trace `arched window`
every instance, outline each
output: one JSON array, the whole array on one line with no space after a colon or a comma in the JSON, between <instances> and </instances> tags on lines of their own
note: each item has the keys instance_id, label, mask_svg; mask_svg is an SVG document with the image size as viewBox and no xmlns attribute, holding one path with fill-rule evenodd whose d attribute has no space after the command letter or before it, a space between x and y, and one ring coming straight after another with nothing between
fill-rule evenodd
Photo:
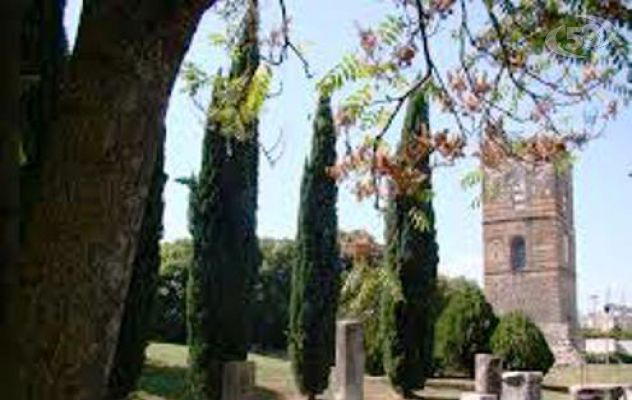
<instances>
[{"instance_id":1,"label":"arched window","mask_svg":"<svg viewBox=\"0 0 632 400\"><path fill-rule=\"evenodd\" d=\"M516 236L512 238L511 243L510 260L512 269L518 271L523 270L526 266L526 245L524 237L520 236Z\"/></svg>"}]
</instances>

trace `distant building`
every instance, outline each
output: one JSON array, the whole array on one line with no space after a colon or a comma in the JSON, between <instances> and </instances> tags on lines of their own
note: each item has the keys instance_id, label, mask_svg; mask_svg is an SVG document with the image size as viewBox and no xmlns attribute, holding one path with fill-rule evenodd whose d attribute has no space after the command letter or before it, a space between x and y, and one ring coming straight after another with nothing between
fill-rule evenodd
<instances>
[{"instance_id":1,"label":"distant building","mask_svg":"<svg viewBox=\"0 0 632 400\"><path fill-rule=\"evenodd\" d=\"M497 313L501 315L512 311L522 311L534 321L543 332L559 364L576 364L581 360L576 343L576 330L578 326L576 301L575 241L572 188L572 171L559 172L551 163L526 163L508 160L495 168L485 168L483 201L484 281L486 297Z\"/></svg>"},{"instance_id":2,"label":"distant building","mask_svg":"<svg viewBox=\"0 0 632 400\"><path fill-rule=\"evenodd\" d=\"M632 331L632 307L613 303L608 303L601 310L590 313L584 318L583 324L585 328L602 332L609 332L614 329L619 329L627 331Z\"/></svg>"}]
</instances>

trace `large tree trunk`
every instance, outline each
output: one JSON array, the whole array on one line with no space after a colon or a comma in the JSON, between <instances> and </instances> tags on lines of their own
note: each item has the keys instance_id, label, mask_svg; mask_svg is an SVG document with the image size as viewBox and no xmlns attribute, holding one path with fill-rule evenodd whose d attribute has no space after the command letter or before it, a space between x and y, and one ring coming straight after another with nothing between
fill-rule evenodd
<instances>
[{"instance_id":1,"label":"large tree trunk","mask_svg":"<svg viewBox=\"0 0 632 400\"><path fill-rule=\"evenodd\" d=\"M76 399L97 400L103 396L116 343L137 240L159 143L165 138L160 133L169 97L179 66L201 15L215 0L143 1L114 0L106 2L85 2L75 52L69 62L59 101L59 117L53 124L51 134L54 138L42 152L41 192L32 209L20 264L21 286L19 300L26 308L21 347L25 351L26 360L21 371L30 399L72 400Z\"/></svg>"},{"instance_id":2,"label":"large tree trunk","mask_svg":"<svg viewBox=\"0 0 632 400\"><path fill-rule=\"evenodd\" d=\"M167 177L164 171L164 141L160 147L154 167L148 200L146 206L134 260L131 280L125 302L125 306L118 337L118 341L112 365L109 375L108 392L104 399L108 400L125 400L135 388L141 375L145 360L145 352L153 329L160 264L160 242L163 231L162 223L164 206L163 193Z\"/></svg>"},{"instance_id":3,"label":"large tree trunk","mask_svg":"<svg viewBox=\"0 0 632 400\"><path fill-rule=\"evenodd\" d=\"M19 161L20 145L19 112L20 82L20 32L22 17L27 5L27 0L3 0L0 4L0 53L4 59L0 63L0 246L0 392L3 398L21 400L15 386L7 384L18 381L18 370L15 366L19 364L16 342L18 336L16 316L20 310L9 307L9 293L13 292L17 284L17 258L19 253L20 181Z\"/></svg>"}]
</instances>

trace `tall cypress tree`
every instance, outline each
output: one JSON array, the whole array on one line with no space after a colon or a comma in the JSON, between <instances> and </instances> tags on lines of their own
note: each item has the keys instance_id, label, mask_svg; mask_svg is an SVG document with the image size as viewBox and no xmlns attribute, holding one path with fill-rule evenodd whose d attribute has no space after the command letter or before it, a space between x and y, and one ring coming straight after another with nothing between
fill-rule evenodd
<instances>
[{"instance_id":1,"label":"tall cypress tree","mask_svg":"<svg viewBox=\"0 0 632 400\"><path fill-rule=\"evenodd\" d=\"M22 50L22 63L21 68L23 89L21 97L23 133L21 140L22 157L21 164L21 207L22 229L27 228L33 201L38 196L41 184L40 180L41 158L48 145L50 126L57 114L60 85L67 60L68 45L63 22L66 0L31 0L22 24L21 46Z\"/></svg>"},{"instance_id":2,"label":"tall cypress tree","mask_svg":"<svg viewBox=\"0 0 632 400\"><path fill-rule=\"evenodd\" d=\"M154 171L141 226L140 236L133 266L132 276L126 299L124 312L121 324L118 343L110 373L106 400L124 400L135 387L140 376L145 359L145 353L154 319L158 274L160 266L160 242L163 227L162 220L164 205L162 197L166 176L163 171L164 163L164 139L154 167ZM161 133L164 138L164 125Z\"/></svg>"},{"instance_id":3,"label":"tall cypress tree","mask_svg":"<svg viewBox=\"0 0 632 400\"><path fill-rule=\"evenodd\" d=\"M24 89L22 96L24 132L22 143L24 160L23 167L33 167L40 159L40 153L45 145L46 134L56 113L60 81L67 58L68 45L63 24L63 17L67 0L32 0L24 17L21 42L22 48L22 71Z\"/></svg>"},{"instance_id":4,"label":"tall cypress tree","mask_svg":"<svg viewBox=\"0 0 632 400\"><path fill-rule=\"evenodd\" d=\"M318 108L315 118L311 155L305 166L301 186L301 199L299 215L297 241L297 261L293 269L290 305L290 319L289 348L295 379L300 390L311 399L326 389L331 365L333 364L335 319L337 301L339 253L337 239L337 216L336 212L337 188L335 181L329 176L327 169L335 163L336 155L336 138L329 97L322 96L319 101Z\"/></svg>"},{"instance_id":5,"label":"tall cypress tree","mask_svg":"<svg viewBox=\"0 0 632 400\"><path fill-rule=\"evenodd\" d=\"M194 255L189 274L187 293L187 312L191 366L190 385L195 399L217 399L221 398L223 365L227 361L243 361L247 358L249 321L249 293L260 259L256 235L258 148L257 118L249 120L243 128L246 132L236 132L233 124L216 117L216 111L227 103L226 94L222 89L227 83L222 79L217 79L215 86L204 138L201 170L197 178L189 182L191 188L189 210L190 229L193 237ZM257 42L257 3L252 1L243 23L241 39L232 65L228 84L238 80L245 82L251 81L259 64L259 52Z\"/></svg>"},{"instance_id":6,"label":"tall cypress tree","mask_svg":"<svg viewBox=\"0 0 632 400\"><path fill-rule=\"evenodd\" d=\"M389 291L385 292L382 307L382 335L384 342L384 362L386 371L393 386L407 397L411 395L413 390L424 386L426 377L431 373L434 322L433 303L435 295L438 259L438 250L432 202L427 194L431 189L431 172L428 155L416 161L413 167L428 177L415 193L407 193L395 196L390 202L386 217L386 239L387 247L386 262L392 279L397 286L398 297ZM400 152L409 144L413 143L428 125L428 108L424 92L420 90L410 98L401 137ZM411 216L412 212L422 212L426 221L426 227L420 228Z\"/></svg>"},{"instance_id":7,"label":"tall cypress tree","mask_svg":"<svg viewBox=\"0 0 632 400\"><path fill-rule=\"evenodd\" d=\"M37 0L3 1L0 7L0 32L3 60L0 68L2 76L0 102L2 106L2 131L0 135L0 185L2 192L0 199L0 284L0 373L2 383L2 396L17 400L25 397L27 382L19 377L26 375L17 366L23 363L33 343L24 339L23 328L26 324L28 304L22 301L19 294L21 269L19 265L21 242L25 236L31 209L40 187L36 179L41 167L39 153L54 117L57 104L59 80L66 57L66 43L63 19L65 0ZM28 347L21 344L28 343Z\"/></svg>"}]
</instances>

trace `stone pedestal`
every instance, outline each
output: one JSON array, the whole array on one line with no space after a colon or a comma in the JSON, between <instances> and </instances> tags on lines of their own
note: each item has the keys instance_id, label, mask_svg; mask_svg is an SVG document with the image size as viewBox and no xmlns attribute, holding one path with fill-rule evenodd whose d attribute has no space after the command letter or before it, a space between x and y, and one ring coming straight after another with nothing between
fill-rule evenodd
<instances>
[{"instance_id":1,"label":"stone pedestal","mask_svg":"<svg viewBox=\"0 0 632 400\"><path fill-rule=\"evenodd\" d=\"M571 400L628 400L632 399L632 386L609 384L588 384L586 385L575 385L570 387L569 391Z\"/></svg>"},{"instance_id":2,"label":"stone pedestal","mask_svg":"<svg viewBox=\"0 0 632 400\"><path fill-rule=\"evenodd\" d=\"M502 361L501 359L490 354L477 354L475 357L475 392L479 393L494 394L500 396L502 385Z\"/></svg>"},{"instance_id":3,"label":"stone pedestal","mask_svg":"<svg viewBox=\"0 0 632 400\"><path fill-rule=\"evenodd\" d=\"M541 372L505 372L502 376L502 385L501 400L541 400L541 389L543 376Z\"/></svg>"},{"instance_id":4,"label":"stone pedestal","mask_svg":"<svg viewBox=\"0 0 632 400\"><path fill-rule=\"evenodd\" d=\"M222 400L242 400L243 398L254 390L255 382L255 363L251 361L232 361L224 363L224 367L222 385Z\"/></svg>"},{"instance_id":5,"label":"stone pedestal","mask_svg":"<svg viewBox=\"0 0 632 400\"><path fill-rule=\"evenodd\" d=\"M241 372L242 376L241 377L241 383L242 391L246 393L250 393L254 391L256 382L256 365L254 361L247 361L243 363Z\"/></svg>"},{"instance_id":6,"label":"stone pedestal","mask_svg":"<svg viewBox=\"0 0 632 400\"><path fill-rule=\"evenodd\" d=\"M334 369L333 390L333 396L334 400L363 400L363 386L365 359L363 340L363 331L361 322L354 320L338 320L336 326L336 364Z\"/></svg>"},{"instance_id":7,"label":"stone pedestal","mask_svg":"<svg viewBox=\"0 0 632 400\"><path fill-rule=\"evenodd\" d=\"M498 395L496 394L487 393L467 392L462 392L460 396L460 400L498 400Z\"/></svg>"}]
</instances>

